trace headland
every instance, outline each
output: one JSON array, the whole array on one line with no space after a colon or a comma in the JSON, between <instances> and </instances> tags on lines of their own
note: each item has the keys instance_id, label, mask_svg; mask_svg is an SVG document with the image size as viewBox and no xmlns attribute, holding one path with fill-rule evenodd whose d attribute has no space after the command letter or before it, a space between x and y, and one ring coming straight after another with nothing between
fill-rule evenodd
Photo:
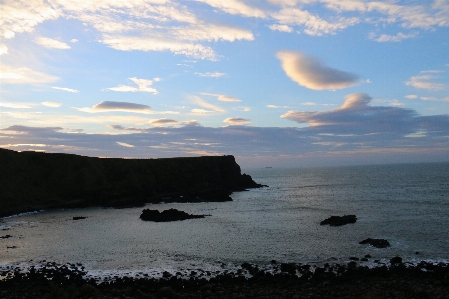
<instances>
[{"instance_id":1,"label":"headland","mask_svg":"<svg viewBox=\"0 0 449 299\"><path fill-rule=\"evenodd\" d=\"M122 207L142 206L146 203L175 202L232 201L230 194L235 191L242 191L248 188L257 188L263 186L253 181L249 175L241 173L240 167L233 156L215 156L145 159L100 158L58 153L18 152L0 148L0 217L43 209L87 207L91 206Z\"/></svg>"}]
</instances>

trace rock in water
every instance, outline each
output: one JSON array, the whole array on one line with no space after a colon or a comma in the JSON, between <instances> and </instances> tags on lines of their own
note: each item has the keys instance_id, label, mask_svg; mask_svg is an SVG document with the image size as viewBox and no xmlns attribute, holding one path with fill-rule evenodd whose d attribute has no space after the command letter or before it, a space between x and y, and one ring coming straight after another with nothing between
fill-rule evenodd
<instances>
[{"instance_id":1,"label":"rock in water","mask_svg":"<svg viewBox=\"0 0 449 299\"><path fill-rule=\"evenodd\" d=\"M385 248L390 246L390 244L387 240L383 239L373 239L369 238L364 240L358 243L361 244L368 244L374 247L379 248Z\"/></svg>"},{"instance_id":2,"label":"rock in water","mask_svg":"<svg viewBox=\"0 0 449 299\"><path fill-rule=\"evenodd\" d=\"M346 215L342 216L332 216L320 222L320 225L325 225L329 224L331 226L340 226L352 223L355 223L357 219L356 215Z\"/></svg>"},{"instance_id":3,"label":"rock in water","mask_svg":"<svg viewBox=\"0 0 449 299\"><path fill-rule=\"evenodd\" d=\"M195 215L189 214L183 211L180 211L176 209L171 209L160 212L158 210L144 209L141 215L140 214L140 219L147 221L161 222L178 221L190 219L201 218L203 218L209 215Z\"/></svg>"}]
</instances>

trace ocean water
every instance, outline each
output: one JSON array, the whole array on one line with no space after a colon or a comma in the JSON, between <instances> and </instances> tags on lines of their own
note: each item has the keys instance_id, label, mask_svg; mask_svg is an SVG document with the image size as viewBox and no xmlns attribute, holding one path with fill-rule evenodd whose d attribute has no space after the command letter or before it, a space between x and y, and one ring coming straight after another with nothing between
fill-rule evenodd
<instances>
[{"instance_id":1,"label":"ocean water","mask_svg":"<svg viewBox=\"0 0 449 299\"><path fill-rule=\"evenodd\" d=\"M108 208L95 208L48 211L0 219L0 236L12 235L11 239L0 239L0 269L9 266L37 264L44 260L62 263L82 263L92 275L100 275L148 273L155 277L165 270L172 272L196 269L213 270L233 269L245 261L263 266L274 260L281 262L323 263L328 262L347 262L351 256L360 257L369 254L374 259L386 261L397 254L409 262L449 260L449 163L425 163L419 164L383 165L297 169L262 168L246 170L256 182L270 186L232 194L233 202L187 204L183 203L151 204L145 207L159 210L174 208L194 214L209 214L207 218L165 223L144 222L138 218L143 208L116 209ZM339 227L321 226L320 222L330 215L356 214L358 219L356 223ZM390 241L391 247L384 249L378 249L358 243L367 238L382 238ZM73 221L72 216L83 216L87 219Z\"/></svg>"}]
</instances>

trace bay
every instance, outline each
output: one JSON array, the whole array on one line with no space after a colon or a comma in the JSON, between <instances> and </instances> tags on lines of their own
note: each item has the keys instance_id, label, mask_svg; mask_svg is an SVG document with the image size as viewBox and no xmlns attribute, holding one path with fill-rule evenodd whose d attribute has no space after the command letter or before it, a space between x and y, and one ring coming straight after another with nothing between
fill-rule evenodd
<instances>
[{"instance_id":1,"label":"bay","mask_svg":"<svg viewBox=\"0 0 449 299\"><path fill-rule=\"evenodd\" d=\"M62 263L81 263L92 273L100 275L116 273L133 274L143 272L156 275L166 270L170 272L194 269L215 270L232 269L244 262L266 265L273 259L282 262L305 262L309 263L346 262L351 256L362 257L368 253L374 259L385 261L396 255L402 256L406 261L417 262L422 260L445 261L449 260L449 163L421 163L414 164L380 165L316 168L266 168L245 170L256 182L270 186L232 194L233 202L152 204L145 207L159 210L174 208L194 214L211 214L207 218L164 223L144 222L138 218L143 208L117 209L93 208L70 210L44 211L39 213L3 218L0 223L0 236L10 234L11 238L0 239L0 267L37 264L44 260ZM356 214L358 219L356 223L339 227L321 226L320 222L330 215ZM391 248L379 249L358 243L367 238L383 238L390 242ZM85 216L82 220L73 220L73 216Z\"/></svg>"}]
</instances>

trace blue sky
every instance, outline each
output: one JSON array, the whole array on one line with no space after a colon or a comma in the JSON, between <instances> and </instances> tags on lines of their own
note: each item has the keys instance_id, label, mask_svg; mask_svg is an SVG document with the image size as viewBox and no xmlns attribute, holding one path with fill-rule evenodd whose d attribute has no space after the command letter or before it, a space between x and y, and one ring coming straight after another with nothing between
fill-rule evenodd
<instances>
[{"instance_id":1,"label":"blue sky","mask_svg":"<svg viewBox=\"0 0 449 299\"><path fill-rule=\"evenodd\" d=\"M189 1L145 0L122 1L102 0L89 2L72 0L28 1L7 0L0 3L0 147L23 151L27 150L70 153L104 157L150 158L232 154L243 167L280 166L310 166L437 161L449 161L449 1L277 0L193 0Z\"/></svg>"}]
</instances>

